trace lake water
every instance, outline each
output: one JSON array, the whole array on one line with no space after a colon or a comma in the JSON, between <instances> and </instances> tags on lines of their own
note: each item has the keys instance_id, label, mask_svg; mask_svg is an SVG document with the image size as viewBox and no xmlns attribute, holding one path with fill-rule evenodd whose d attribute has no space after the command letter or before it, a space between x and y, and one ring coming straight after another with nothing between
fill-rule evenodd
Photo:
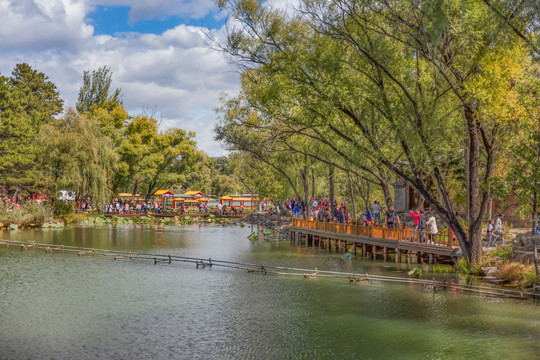
<instances>
[{"instance_id":1,"label":"lake water","mask_svg":"<svg viewBox=\"0 0 540 360\"><path fill-rule=\"evenodd\" d=\"M150 261L113 260L105 256L77 256L72 253L47 254L42 250L23 252L16 248L0 247L0 359L469 359L538 359L540 355L540 307L532 301L513 300L437 291L415 284L383 283L351 284L345 279L288 277L255 273L218 267L197 269L193 263L154 264ZM315 248L293 247L287 239L248 240L249 227L194 226L183 228L178 227L126 225L126 226L86 228L76 227L59 230L0 231L0 238L5 239L165 254L204 257L252 263L391 275L406 275L407 265L355 260L343 261L339 255Z\"/></svg>"}]
</instances>

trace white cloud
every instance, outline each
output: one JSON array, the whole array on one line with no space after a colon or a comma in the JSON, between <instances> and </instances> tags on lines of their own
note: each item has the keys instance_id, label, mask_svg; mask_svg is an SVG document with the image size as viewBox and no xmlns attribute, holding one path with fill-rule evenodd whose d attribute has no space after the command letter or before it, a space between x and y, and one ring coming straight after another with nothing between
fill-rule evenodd
<instances>
[{"instance_id":1,"label":"white cloud","mask_svg":"<svg viewBox=\"0 0 540 360\"><path fill-rule=\"evenodd\" d=\"M205 16L213 10L215 10L215 4L214 0L90 0L90 4L97 6L127 6L131 7L129 15L130 22L134 23L139 20L145 20L169 16L177 16L197 19Z\"/></svg>"},{"instance_id":2,"label":"white cloud","mask_svg":"<svg viewBox=\"0 0 540 360\"><path fill-rule=\"evenodd\" d=\"M32 0L0 0L0 44L0 51L9 50L23 51L28 49L37 50L45 50L57 46L78 48L81 41L91 38L94 28L84 23L84 18L86 14L86 6L82 1L74 0L44 0L40 1Z\"/></svg>"},{"instance_id":3,"label":"white cloud","mask_svg":"<svg viewBox=\"0 0 540 360\"><path fill-rule=\"evenodd\" d=\"M112 36L106 35L94 36L92 27L83 22L90 7L81 1L60 0L36 1L0 1L0 34L5 41L0 42L0 73L9 74L17 63L26 62L39 71L45 73L58 88L67 106L74 106L82 80L83 71L96 69L104 65L110 66L113 73L113 87L120 87L124 95L124 102L129 112L135 114L147 109L155 109L164 120L162 124L163 128L176 126L196 132L198 145L212 156L225 153L213 140L213 128L215 124L215 116L212 110L218 105L218 99L221 92L235 93L238 87L238 76L231 71L222 54L208 47L206 35L207 29L184 25L180 25L159 35L130 33ZM138 5L142 6L151 2L139 1ZM161 1L161 6L168 1Z\"/></svg>"}]
</instances>

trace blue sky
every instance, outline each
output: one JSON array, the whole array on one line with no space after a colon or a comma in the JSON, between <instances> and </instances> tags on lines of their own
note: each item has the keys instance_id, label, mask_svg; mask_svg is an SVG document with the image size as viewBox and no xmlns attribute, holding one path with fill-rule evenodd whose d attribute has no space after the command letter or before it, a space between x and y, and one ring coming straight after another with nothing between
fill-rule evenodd
<instances>
[{"instance_id":1,"label":"blue sky","mask_svg":"<svg viewBox=\"0 0 540 360\"><path fill-rule=\"evenodd\" d=\"M168 16L160 15L155 18L147 19L130 20L131 6L97 6L94 10L87 15L86 22L94 27L94 34L99 35L113 35L128 32L133 32L155 34L160 34L181 24L216 30L222 27L226 20L224 16L219 16L217 9L214 9L202 17L195 17L187 15L183 16Z\"/></svg>"},{"instance_id":2,"label":"blue sky","mask_svg":"<svg viewBox=\"0 0 540 360\"><path fill-rule=\"evenodd\" d=\"M212 157L227 154L214 140L213 130L217 121L214 109L218 107L220 98L224 93L233 96L239 91L239 74L233 69L223 53L208 45L209 35L218 41L224 41L226 33L224 23L229 20L217 9L215 0L0 0L0 75L9 75L17 63L27 63L35 69L44 73L56 85L67 109L75 105L82 82L84 71L95 70L104 66L111 67L113 87L121 89L125 107L132 116L143 112L156 115L162 125L162 131L173 126L195 132L198 146ZM281 8L296 0L269 0L272 4Z\"/></svg>"},{"instance_id":3,"label":"blue sky","mask_svg":"<svg viewBox=\"0 0 540 360\"><path fill-rule=\"evenodd\" d=\"M234 95L239 87L238 75L231 67L222 53L208 46L208 35L218 39L224 39L224 25L227 20L218 10L214 0L0 0L0 74L9 75L17 63L27 63L35 69L44 73L57 86L66 108L75 106L84 71L97 69L103 66L111 67L113 87L121 89L125 107L132 116L142 113L155 114L164 130L171 127L178 127L195 132L198 146L212 157L227 153L213 140L216 121L215 108L219 106L219 99L222 93Z\"/></svg>"}]
</instances>

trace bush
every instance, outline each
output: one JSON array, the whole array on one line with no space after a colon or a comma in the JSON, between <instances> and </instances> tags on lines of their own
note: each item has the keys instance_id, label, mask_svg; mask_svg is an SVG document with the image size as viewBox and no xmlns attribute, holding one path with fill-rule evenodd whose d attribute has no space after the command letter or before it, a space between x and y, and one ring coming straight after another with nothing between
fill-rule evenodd
<instances>
[{"instance_id":1,"label":"bush","mask_svg":"<svg viewBox=\"0 0 540 360\"><path fill-rule=\"evenodd\" d=\"M512 246L510 245L506 245L502 246L496 246L496 248L491 252L490 253L491 256L496 256L500 257L503 261L507 261L511 259L512 257Z\"/></svg>"},{"instance_id":2,"label":"bush","mask_svg":"<svg viewBox=\"0 0 540 360\"><path fill-rule=\"evenodd\" d=\"M525 272L523 281L522 286L523 288L527 288L540 284L540 276L537 276L533 265L531 265Z\"/></svg>"},{"instance_id":3,"label":"bush","mask_svg":"<svg viewBox=\"0 0 540 360\"><path fill-rule=\"evenodd\" d=\"M43 204L40 204L34 201L29 201L20 204L20 208L18 209L9 204L0 204L0 222L3 223L5 227L11 224L15 224L23 226L27 226L31 225L38 226L44 223L51 215L50 209Z\"/></svg>"},{"instance_id":4,"label":"bush","mask_svg":"<svg viewBox=\"0 0 540 360\"><path fill-rule=\"evenodd\" d=\"M54 204L54 215L61 218L74 212L74 206L71 204L65 204L64 202L60 201L56 201Z\"/></svg>"},{"instance_id":5,"label":"bush","mask_svg":"<svg viewBox=\"0 0 540 360\"><path fill-rule=\"evenodd\" d=\"M497 270L496 277L507 282L518 282L524 279L525 267L523 264L517 263L506 263L499 266Z\"/></svg>"}]
</instances>

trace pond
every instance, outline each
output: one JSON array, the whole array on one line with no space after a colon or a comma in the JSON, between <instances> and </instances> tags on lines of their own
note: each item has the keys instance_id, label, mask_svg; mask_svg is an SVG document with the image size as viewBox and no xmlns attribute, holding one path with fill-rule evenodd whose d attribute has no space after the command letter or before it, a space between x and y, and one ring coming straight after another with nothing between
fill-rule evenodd
<instances>
[{"instance_id":1,"label":"pond","mask_svg":"<svg viewBox=\"0 0 540 360\"><path fill-rule=\"evenodd\" d=\"M22 251L13 247L0 246L0 358L5 359L262 359L440 359L484 358L489 359L537 359L540 351L540 307L530 300L515 300L433 290L416 284L385 283L351 284L347 279L287 277L218 267L199 269L189 263L157 264L141 260L114 260L107 256L77 256L73 253L46 254L43 250ZM0 231L0 238L24 241L220 259L251 263L399 276L406 276L407 265L359 260L341 260L340 256L317 248L295 247L286 238L248 239L250 227L208 225L183 227L140 225L126 225L113 227L72 227L61 230Z\"/></svg>"}]
</instances>

